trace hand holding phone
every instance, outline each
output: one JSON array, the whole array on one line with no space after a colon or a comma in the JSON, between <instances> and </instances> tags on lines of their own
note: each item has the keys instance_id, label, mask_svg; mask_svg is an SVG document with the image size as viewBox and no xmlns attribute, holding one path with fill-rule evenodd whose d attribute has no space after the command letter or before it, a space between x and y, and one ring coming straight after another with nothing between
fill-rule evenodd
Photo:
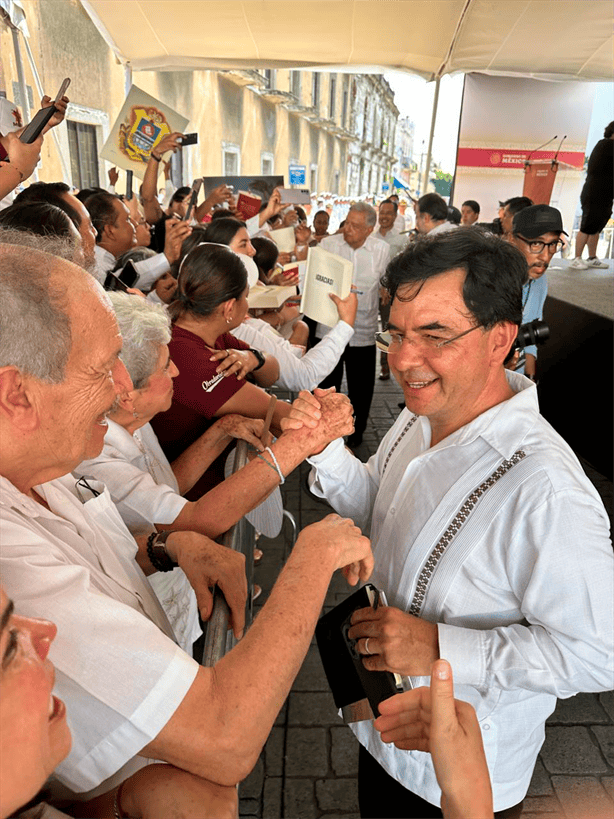
<instances>
[{"instance_id":1,"label":"hand holding phone","mask_svg":"<svg viewBox=\"0 0 614 819\"><path fill-rule=\"evenodd\" d=\"M52 118L58 111L56 104L61 100L70 84L70 78L66 78L63 82L53 104L40 109L32 120L24 129L19 137L22 142L29 144L35 141L42 132Z\"/></svg>"}]
</instances>

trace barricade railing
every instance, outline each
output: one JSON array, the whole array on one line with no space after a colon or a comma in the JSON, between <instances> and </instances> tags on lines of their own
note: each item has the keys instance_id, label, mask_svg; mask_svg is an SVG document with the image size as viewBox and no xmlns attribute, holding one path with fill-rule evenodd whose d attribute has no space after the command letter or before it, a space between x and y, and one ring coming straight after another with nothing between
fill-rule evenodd
<instances>
[{"instance_id":1,"label":"barricade railing","mask_svg":"<svg viewBox=\"0 0 614 819\"><path fill-rule=\"evenodd\" d=\"M236 643L233 633L228 629L230 620L230 610L221 591L216 585L213 595L213 605L211 617L207 623L202 664L206 666L214 666ZM242 552L245 556L245 566L248 589L245 614L246 620L246 628L251 624L253 611L252 606L255 532L253 527L244 516L225 534L222 541L223 545L236 551ZM237 442L233 473L237 471L247 464L248 445L246 441L241 440Z\"/></svg>"}]
</instances>

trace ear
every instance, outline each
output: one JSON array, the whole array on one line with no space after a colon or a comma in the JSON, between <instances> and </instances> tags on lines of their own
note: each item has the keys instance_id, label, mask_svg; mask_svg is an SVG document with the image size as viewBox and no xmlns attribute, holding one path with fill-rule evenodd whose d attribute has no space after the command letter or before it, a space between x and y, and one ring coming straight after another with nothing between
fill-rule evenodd
<instances>
[{"instance_id":1,"label":"ear","mask_svg":"<svg viewBox=\"0 0 614 819\"><path fill-rule=\"evenodd\" d=\"M371 226L368 231L367 236L370 235L373 231L375 226Z\"/></svg>"},{"instance_id":2,"label":"ear","mask_svg":"<svg viewBox=\"0 0 614 819\"><path fill-rule=\"evenodd\" d=\"M130 413L134 412L134 402L138 395L139 390L134 389L129 391L124 392L119 395L117 400L119 408Z\"/></svg>"},{"instance_id":3,"label":"ear","mask_svg":"<svg viewBox=\"0 0 614 819\"><path fill-rule=\"evenodd\" d=\"M19 370L12 366L0 367L0 417L9 422L14 428L24 432L31 432L38 427L39 420L36 400L32 390L33 386L31 379L22 375Z\"/></svg>"},{"instance_id":4,"label":"ear","mask_svg":"<svg viewBox=\"0 0 614 819\"><path fill-rule=\"evenodd\" d=\"M235 304L236 304L236 299L232 298L222 303L221 307L222 307L221 315L225 322L228 323L232 320L232 316Z\"/></svg>"},{"instance_id":5,"label":"ear","mask_svg":"<svg viewBox=\"0 0 614 819\"><path fill-rule=\"evenodd\" d=\"M506 358L512 345L516 338L518 333L518 326L508 321L497 324L491 331L491 361L494 367L498 367L502 365Z\"/></svg>"}]
</instances>

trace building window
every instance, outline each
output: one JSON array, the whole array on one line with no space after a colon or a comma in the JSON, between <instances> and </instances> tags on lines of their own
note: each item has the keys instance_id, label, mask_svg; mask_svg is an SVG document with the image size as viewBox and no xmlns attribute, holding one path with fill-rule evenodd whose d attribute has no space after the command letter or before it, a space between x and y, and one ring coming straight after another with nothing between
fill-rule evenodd
<instances>
[{"instance_id":1,"label":"building window","mask_svg":"<svg viewBox=\"0 0 614 819\"><path fill-rule=\"evenodd\" d=\"M312 72L312 107L316 108L319 106L320 94L320 76L318 72Z\"/></svg>"},{"instance_id":2,"label":"building window","mask_svg":"<svg viewBox=\"0 0 614 819\"><path fill-rule=\"evenodd\" d=\"M347 127L348 98L348 90L343 90L342 103L341 126L345 128Z\"/></svg>"},{"instance_id":3,"label":"building window","mask_svg":"<svg viewBox=\"0 0 614 819\"><path fill-rule=\"evenodd\" d=\"M317 164L311 164L310 169L310 189L312 193L317 192L318 188L318 168Z\"/></svg>"},{"instance_id":4,"label":"building window","mask_svg":"<svg viewBox=\"0 0 614 819\"><path fill-rule=\"evenodd\" d=\"M334 119L335 115L336 101L336 78L333 76L331 76L330 81L329 109L329 119Z\"/></svg>"},{"instance_id":5,"label":"building window","mask_svg":"<svg viewBox=\"0 0 614 819\"><path fill-rule=\"evenodd\" d=\"M261 155L261 174L269 176L273 175L274 161L274 157L272 153L263 152Z\"/></svg>"},{"instance_id":6,"label":"building window","mask_svg":"<svg viewBox=\"0 0 614 819\"><path fill-rule=\"evenodd\" d=\"M99 186L98 155L96 132L96 126L70 120L66 122L68 138L72 180L73 185L80 189Z\"/></svg>"},{"instance_id":7,"label":"building window","mask_svg":"<svg viewBox=\"0 0 614 819\"><path fill-rule=\"evenodd\" d=\"M294 70L290 72L290 91L300 102L301 92L301 72Z\"/></svg>"},{"instance_id":8,"label":"building window","mask_svg":"<svg viewBox=\"0 0 614 819\"><path fill-rule=\"evenodd\" d=\"M223 176L236 176L240 174L240 148L236 145L225 143L222 144L222 160Z\"/></svg>"},{"instance_id":9,"label":"building window","mask_svg":"<svg viewBox=\"0 0 614 819\"><path fill-rule=\"evenodd\" d=\"M266 88L274 88L275 84L275 70L266 69L261 72L264 77L265 77L266 81Z\"/></svg>"}]
</instances>

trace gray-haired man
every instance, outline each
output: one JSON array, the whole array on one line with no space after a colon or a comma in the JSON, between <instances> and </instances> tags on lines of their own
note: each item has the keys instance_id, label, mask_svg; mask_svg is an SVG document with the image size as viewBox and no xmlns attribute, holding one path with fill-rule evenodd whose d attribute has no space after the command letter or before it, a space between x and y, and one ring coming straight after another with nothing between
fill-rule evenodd
<instances>
[{"instance_id":1,"label":"gray-haired man","mask_svg":"<svg viewBox=\"0 0 614 819\"><path fill-rule=\"evenodd\" d=\"M354 328L356 332L346 347L336 368L319 386L326 387L334 386L340 391L344 365L348 384L348 395L353 405L355 414L355 432L348 439L348 446L357 448L361 443L368 416L374 389L376 352L374 335L377 330L379 293L379 281L385 270L390 257L390 246L371 235L378 219L375 209L366 203L359 202L353 205L348 212L342 232L323 239L320 246L324 249L350 260L354 265L353 283L356 287L358 298L358 309ZM319 324L316 335L321 338L328 329Z\"/></svg>"}]
</instances>

